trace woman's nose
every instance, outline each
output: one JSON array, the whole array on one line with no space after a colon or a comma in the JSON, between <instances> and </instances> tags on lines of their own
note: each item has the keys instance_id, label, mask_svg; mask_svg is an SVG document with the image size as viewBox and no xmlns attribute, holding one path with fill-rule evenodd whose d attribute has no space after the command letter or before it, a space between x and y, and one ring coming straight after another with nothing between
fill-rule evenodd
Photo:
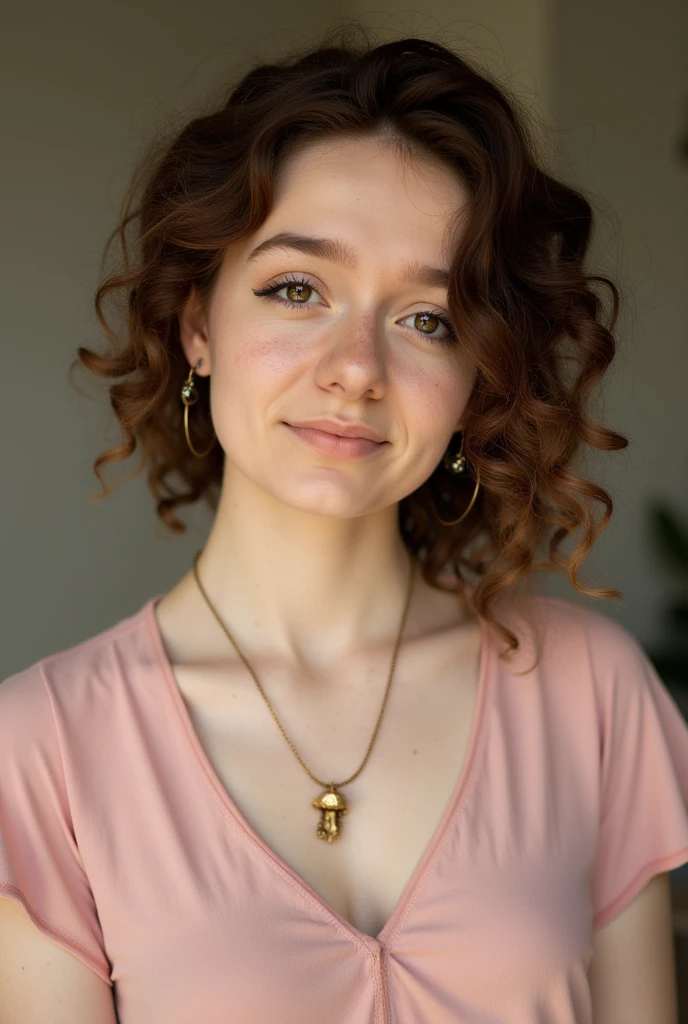
<instances>
[{"instance_id":1,"label":"woman's nose","mask_svg":"<svg viewBox=\"0 0 688 1024\"><path fill-rule=\"evenodd\" d=\"M316 383L325 388L338 387L353 398L372 392L371 397L380 397L384 390L386 382L386 347L383 327L379 319L373 314L367 314L352 318L344 318L332 332L325 345L316 370Z\"/></svg>"}]
</instances>

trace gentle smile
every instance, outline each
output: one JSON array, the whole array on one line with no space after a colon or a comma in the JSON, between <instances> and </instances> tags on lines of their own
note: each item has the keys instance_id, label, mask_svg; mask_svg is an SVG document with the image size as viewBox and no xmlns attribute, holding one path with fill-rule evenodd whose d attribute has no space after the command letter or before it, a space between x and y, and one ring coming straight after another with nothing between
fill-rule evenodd
<instances>
[{"instance_id":1,"label":"gentle smile","mask_svg":"<svg viewBox=\"0 0 688 1024\"><path fill-rule=\"evenodd\" d=\"M344 436L312 427L296 426L285 422L284 424L295 437L301 441L318 450L337 457L350 458L362 457L378 452L389 443L385 441L377 441L358 436Z\"/></svg>"}]
</instances>

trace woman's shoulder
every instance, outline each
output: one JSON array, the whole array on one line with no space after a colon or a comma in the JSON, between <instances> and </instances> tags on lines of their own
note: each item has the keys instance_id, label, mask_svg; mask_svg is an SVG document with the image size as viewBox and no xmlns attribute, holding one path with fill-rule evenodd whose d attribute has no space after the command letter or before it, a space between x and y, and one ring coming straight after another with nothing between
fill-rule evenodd
<instances>
[{"instance_id":1,"label":"woman's shoulder","mask_svg":"<svg viewBox=\"0 0 688 1024\"><path fill-rule=\"evenodd\" d=\"M611 707L622 693L624 699L633 693L638 697L649 689L654 691L661 683L640 640L607 610L574 600L546 594L530 594L498 600L494 610L497 619L518 637L518 650L507 656L500 671L539 681L543 697L559 702L577 699L584 688L588 690L599 706ZM506 639L496 638L493 642L501 652L507 650Z\"/></svg>"},{"instance_id":2,"label":"woman's shoulder","mask_svg":"<svg viewBox=\"0 0 688 1024\"><path fill-rule=\"evenodd\" d=\"M147 618L150 611L151 598L134 611L94 634L42 657L0 680L0 736L7 740L13 731L20 730L26 724L31 724L35 733L37 724L46 720L46 712L54 711L56 704L67 698L72 705L77 705L88 699L89 692L95 688L103 689L111 681L119 677L141 659L147 659Z\"/></svg>"},{"instance_id":3,"label":"woman's shoulder","mask_svg":"<svg viewBox=\"0 0 688 1024\"><path fill-rule=\"evenodd\" d=\"M640 642L631 631L614 617L609 608L596 607L569 599L547 594L531 594L497 602L497 616L519 634L519 639L529 644L537 641L544 655L555 660L569 659L593 662L599 666L615 663L619 659L633 659L644 653Z\"/></svg>"}]
</instances>

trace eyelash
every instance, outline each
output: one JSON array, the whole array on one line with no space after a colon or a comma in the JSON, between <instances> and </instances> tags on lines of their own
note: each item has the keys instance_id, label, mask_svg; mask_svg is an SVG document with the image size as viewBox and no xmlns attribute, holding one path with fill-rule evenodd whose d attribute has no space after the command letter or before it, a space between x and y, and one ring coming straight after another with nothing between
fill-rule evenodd
<instances>
[{"instance_id":1,"label":"eyelash","mask_svg":"<svg viewBox=\"0 0 688 1024\"><path fill-rule=\"evenodd\" d=\"M304 285L319 294L313 285L306 279L294 277L290 277L259 290L252 290L257 297L265 297L292 308L302 308L307 306L307 302L297 302L279 297L276 293L290 284ZM436 344L450 345L455 343L457 339L452 327L451 323L447 317L433 310L421 310L407 316L421 315L427 313L439 320L446 328L449 333L446 337L435 337L416 328L412 328L423 337L428 338Z\"/></svg>"}]
</instances>

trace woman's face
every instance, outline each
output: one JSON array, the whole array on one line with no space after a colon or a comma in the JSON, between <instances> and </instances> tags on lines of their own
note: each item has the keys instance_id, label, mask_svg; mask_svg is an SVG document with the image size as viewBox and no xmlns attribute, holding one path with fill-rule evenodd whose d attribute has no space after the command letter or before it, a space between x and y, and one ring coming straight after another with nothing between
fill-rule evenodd
<instances>
[{"instance_id":1,"label":"woman's face","mask_svg":"<svg viewBox=\"0 0 688 1024\"><path fill-rule=\"evenodd\" d=\"M450 257L448 224L468 197L458 178L438 163L402 160L391 146L375 141L326 141L292 155L279 177L273 209L256 234L229 246L204 318L188 305L181 319L182 341L190 365L203 357L199 375L211 374L211 408L215 431L228 459L227 473L238 471L281 502L307 512L345 518L361 516L397 502L422 484L437 466L454 432L462 427L462 416L475 376L448 324L447 295L440 271L447 271ZM371 428L385 441L363 455L349 457L313 446L289 425L323 417ZM272 244L269 240L284 233L321 241Z\"/></svg>"}]
</instances>

